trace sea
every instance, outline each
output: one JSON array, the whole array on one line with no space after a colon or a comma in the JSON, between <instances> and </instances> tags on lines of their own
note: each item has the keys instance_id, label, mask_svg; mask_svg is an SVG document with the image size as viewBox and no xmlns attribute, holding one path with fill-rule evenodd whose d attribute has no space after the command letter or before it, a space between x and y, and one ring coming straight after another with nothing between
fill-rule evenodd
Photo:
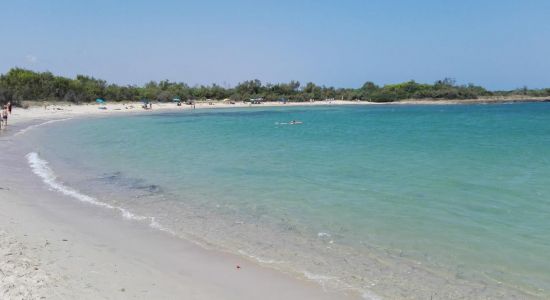
<instances>
[{"instance_id":1,"label":"sea","mask_svg":"<svg viewBox=\"0 0 550 300\"><path fill-rule=\"evenodd\" d=\"M192 241L204 247L234 253L303 279L316 281L325 289L355 290L366 299L550 299L550 102L482 105L365 105L268 107L203 109L109 117L70 119L39 126L25 133L32 146L26 156L31 170L52 188L88 205L101 206L132 222L146 223L159 232Z\"/></svg>"}]
</instances>

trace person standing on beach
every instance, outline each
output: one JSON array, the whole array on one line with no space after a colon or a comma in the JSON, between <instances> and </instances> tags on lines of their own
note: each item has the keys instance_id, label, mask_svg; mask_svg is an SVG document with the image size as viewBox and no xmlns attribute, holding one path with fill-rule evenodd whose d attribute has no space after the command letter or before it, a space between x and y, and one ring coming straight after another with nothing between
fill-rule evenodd
<instances>
[{"instance_id":1,"label":"person standing on beach","mask_svg":"<svg viewBox=\"0 0 550 300\"><path fill-rule=\"evenodd\" d=\"M3 110L0 110L0 129L4 128L3 127Z\"/></svg>"},{"instance_id":2,"label":"person standing on beach","mask_svg":"<svg viewBox=\"0 0 550 300\"><path fill-rule=\"evenodd\" d=\"M2 113L2 120L0 120L0 122L2 122L5 128L6 126L7 128L8 116L8 107L9 106L5 105Z\"/></svg>"},{"instance_id":3,"label":"person standing on beach","mask_svg":"<svg viewBox=\"0 0 550 300\"><path fill-rule=\"evenodd\" d=\"M7 103L7 106L9 114L11 115L12 111L12 106L11 101Z\"/></svg>"}]
</instances>

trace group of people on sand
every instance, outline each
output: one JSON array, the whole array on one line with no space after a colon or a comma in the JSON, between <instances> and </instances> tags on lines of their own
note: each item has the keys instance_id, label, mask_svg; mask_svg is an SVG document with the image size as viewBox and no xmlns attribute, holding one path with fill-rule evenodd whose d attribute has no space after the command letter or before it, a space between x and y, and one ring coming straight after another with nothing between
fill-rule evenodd
<instances>
[{"instance_id":1,"label":"group of people on sand","mask_svg":"<svg viewBox=\"0 0 550 300\"><path fill-rule=\"evenodd\" d=\"M6 128L8 123L8 115L11 115L12 110L12 106L11 102L8 102L8 103L4 105L2 109L0 111L0 129Z\"/></svg>"}]
</instances>

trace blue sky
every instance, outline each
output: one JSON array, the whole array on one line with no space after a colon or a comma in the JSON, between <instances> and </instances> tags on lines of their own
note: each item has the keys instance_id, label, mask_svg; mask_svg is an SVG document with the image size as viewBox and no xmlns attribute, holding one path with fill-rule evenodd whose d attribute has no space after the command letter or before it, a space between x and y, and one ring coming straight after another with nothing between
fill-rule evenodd
<instances>
[{"instance_id":1,"label":"blue sky","mask_svg":"<svg viewBox=\"0 0 550 300\"><path fill-rule=\"evenodd\" d=\"M265 82L285 82L291 79L339 87L360 87L367 79L378 84L394 83L413 79L419 82L430 82L447 77L455 78L459 83L476 83L492 89L512 89L524 86L535 88L550 87L550 0L475 0L452 1L420 0L416 1L392 0L292 1L288 0L270 1L235 0L231 1L177 1L173 0L141 1L110 1L28 0L8 1L0 0L0 74L16 66L73 77L77 74L85 74L121 84L142 84L149 80L169 80L186 82L192 85L216 83L229 86L244 80L257 78Z\"/></svg>"}]
</instances>

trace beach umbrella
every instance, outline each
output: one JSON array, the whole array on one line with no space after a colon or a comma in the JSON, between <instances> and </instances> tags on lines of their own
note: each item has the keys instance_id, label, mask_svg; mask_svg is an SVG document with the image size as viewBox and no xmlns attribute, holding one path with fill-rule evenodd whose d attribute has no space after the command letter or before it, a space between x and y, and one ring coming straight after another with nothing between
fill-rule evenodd
<instances>
[{"instance_id":1,"label":"beach umbrella","mask_svg":"<svg viewBox=\"0 0 550 300\"><path fill-rule=\"evenodd\" d=\"M181 101L179 98L175 98L171 101L176 102L181 102Z\"/></svg>"},{"instance_id":2,"label":"beach umbrella","mask_svg":"<svg viewBox=\"0 0 550 300\"><path fill-rule=\"evenodd\" d=\"M105 100L102 98L97 98L96 101L97 103L101 104L105 103Z\"/></svg>"}]
</instances>

